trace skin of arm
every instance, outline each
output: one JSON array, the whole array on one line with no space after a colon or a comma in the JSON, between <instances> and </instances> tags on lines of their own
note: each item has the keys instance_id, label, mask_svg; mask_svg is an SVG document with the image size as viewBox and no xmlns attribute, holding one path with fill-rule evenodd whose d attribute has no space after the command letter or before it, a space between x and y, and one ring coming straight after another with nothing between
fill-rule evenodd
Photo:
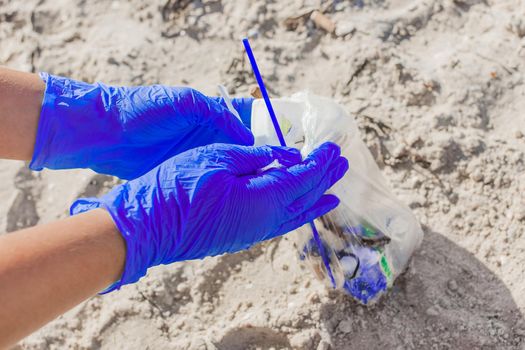
<instances>
[{"instance_id":1,"label":"skin of arm","mask_svg":"<svg viewBox=\"0 0 525 350\"><path fill-rule=\"evenodd\" d=\"M117 280L121 275L125 259L125 243L108 213L102 210L97 210L49 224L27 229L0 237L0 348L6 348L82 301L92 296ZM33 152L45 85L37 74L20 72L0 67L0 158L31 161Z\"/></svg>"},{"instance_id":2,"label":"skin of arm","mask_svg":"<svg viewBox=\"0 0 525 350\"><path fill-rule=\"evenodd\" d=\"M0 69L0 158L9 159L25 160L28 161L32 158L42 101L45 89L45 85L38 75L29 73L20 72L1 67Z\"/></svg>"},{"instance_id":3,"label":"skin of arm","mask_svg":"<svg viewBox=\"0 0 525 350\"><path fill-rule=\"evenodd\" d=\"M100 208L89 212L52 223L22 230L15 233L0 236L0 349L6 348L71 308L99 292L119 279L122 273L126 254L125 243L109 214ZM0 158L30 161L32 157L45 85L41 78L36 74L20 72L0 67Z\"/></svg>"},{"instance_id":4,"label":"skin of arm","mask_svg":"<svg viewBox=\"0 0 525 350\"><path fill-rule=\"evenodd\" d=\"M124 267L126 250L125 243L109 214L105 210L97 209L52 223L22 230L17 232L0 236L0 349L7 348L76 305L101 291L119 279Z\"/></svg>"}]
</instances>

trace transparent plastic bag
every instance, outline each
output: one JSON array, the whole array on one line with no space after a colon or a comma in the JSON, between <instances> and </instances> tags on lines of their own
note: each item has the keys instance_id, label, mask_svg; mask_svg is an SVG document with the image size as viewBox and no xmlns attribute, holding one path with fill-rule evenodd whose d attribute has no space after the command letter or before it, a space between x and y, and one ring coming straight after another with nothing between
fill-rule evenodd
<instances>
[{"instance_id":1,"label":"transparent plastic bag","mask_svg":"<svg viewBox=\"0 0 525 350\"><path fill-rule=\"evenodd\" d=\"M315 221L325 251L328 257L336 288L344 291L363 304L373 303L392 285L394 280L406 269L411 256L422 240L423 234L418 222L409 209L394 197L367 147L361 139L354 119L339 105L330 99L302 92L288 98L272 99L272 103L288 146L300 148L304 157L323 142L330 141L340 144L342 153L349 161L350 168L347 174L329 191L339 197L341 203L336 209ZM316 275L328 284L332 284L309 225L299 228L299 257L308 261ZM252 109L252 128L257 145L267 144L278 145L278 140L263 100L255 100Z\"/></svg>"}]
</instances>

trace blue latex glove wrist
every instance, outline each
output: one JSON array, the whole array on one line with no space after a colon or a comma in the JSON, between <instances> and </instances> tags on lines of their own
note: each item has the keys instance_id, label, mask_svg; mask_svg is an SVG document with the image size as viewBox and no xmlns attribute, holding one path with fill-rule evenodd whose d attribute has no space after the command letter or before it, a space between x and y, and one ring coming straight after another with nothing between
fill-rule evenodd
<instances>
[{"instance_id":1,"label":"blue latex glove wrist","mask_svg":"<svg viewBox=\"0 0 525 350\"><path fill-rule=\"evenodd\" d=\"M283 147L253 147L222 144L215 144L190 150L171 158L139 178L118 186L101 198L79 199L72 205L71 213L75 214L102 207L109 211L126 242L127 250L125 269L120 281L114 285L111 290L136 281L145 274L148 268L157 265L233 252L248 248L254 244L291 231L335 208L339 202L334 195L323 195L327 189L342 177L348 168L347 160L341 157L339 146L328 142L313 152L302 162L299 150ZM261 170L276 160L283 167Z\"/></svg>"},{"instance_id":2,"label":"blue latex glove wrist","mask_svg":"<svg viewBox=\"0 0 525 350\"><path fill-rule=\"evenodd\" d=\"M76 168L90 168L96 172L113 175L125 179L133 179L145 173L165 160L189 149L213 143L253 144L253 136L246 126L227 110L220 98L210 98L191 88L175 88L158 85L138 87L112 87L100 83L90 84L52 75L40 73L46 85L33 158L29 167L34 170ZM250 120L252 99L234 99L233 103L244 121Z\"/></svg>"}]
</instances>

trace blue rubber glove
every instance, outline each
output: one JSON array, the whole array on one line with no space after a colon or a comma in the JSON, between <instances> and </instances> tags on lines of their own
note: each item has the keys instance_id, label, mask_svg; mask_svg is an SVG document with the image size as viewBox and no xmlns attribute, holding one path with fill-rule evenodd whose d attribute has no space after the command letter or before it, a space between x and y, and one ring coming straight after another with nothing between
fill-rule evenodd
<instances>
[{"instance_id":1,"label":"blue rubber glove","mask_svg":"<svg viewBox=\"0 0 525 350\"><path fill-rule=\"evenodd\" d=\"M101 198L78 199L71 207L71 215L101 207L108 210L126 242L127 252L125 268L121 279L110 290L135 282L145 275L148 268L157 265L233 252L248 248L256 243L291 231L335 208L340 201L334 195L323 195L327 189L342 177L348 168L347 160L341 157L339 147L332 143L325 143L302 161L298 150L290 148L269 146L253 147L222 144L214 144L190 150L171 158L141 177L118 186ZM277 160L281 167L262 170Z\"/></svg>"},{"instance_id":2,"label":"blue rubber glove","mask_svg":"<svg viewBox=\"0 0 525 350\"><path fill-rule=\"evenodd\" d=\"M124 179L133 179L147 172L165 160L189 149L213 143L253 144L253 136L248 128L231 113L220 98L210 98L191 88L173 88L160 85L137 87L112 87L100 83L92 84L40 73L46 85L34 153L30 166L32 170L78 168L89 168L97 172L117 176ZM252 99L234 99L233 103L237 108L243 120L250 120Z\"/></svg>"}]
</instances>

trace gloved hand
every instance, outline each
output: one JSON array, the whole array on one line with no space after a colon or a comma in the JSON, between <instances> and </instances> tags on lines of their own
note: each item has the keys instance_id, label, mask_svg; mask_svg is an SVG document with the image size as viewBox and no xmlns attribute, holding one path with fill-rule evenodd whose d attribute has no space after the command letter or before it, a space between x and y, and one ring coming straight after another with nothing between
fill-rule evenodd
<instances>
[{"instance_id":1,"label":"gloved hand","mask_svg":"<svg viewBox=\"0 0 525 350\"><path fill-rule=\"evenodd\" d=\"M112 87L99 83L91 84L41 73L42 78L46 84L33 158L29 167L34 170L76 168L90 168L96 172L113 175L125 179L131 179L140 176L167 159L189 149L213 143L253 144L253 136L248 128L231 113L220 98L210 98L191 88L176 88L159 85L136 87ZM252 99L234 99L233 103L243 119L248 122L250 118Z\"/></svg>"},{"instance_id":2,"label":"gloved hand","mask_svg":"<svg viewBox=\"0 0 525 350\"><path fill-rule=\"evenodd\" d=\"M125 269L121 278L110 290L136 281L145 274L148 268L157 265L233 252L248 248L254 244L291 231L335 208L340 201L333 195L322 194L342 177L348 168L347 160L341 157L339 147L332 143L327 143L313 151L303 162L297 149L269 146L253 147L219 144L214 144L190 150L171 158L141 177L118 186L101 198L78 199L71 207L71 213L75 214L100 207L108 210L126 242L127 250ZM276 160L283 167L263 169Z\"/></svg>"}]
</instances>

